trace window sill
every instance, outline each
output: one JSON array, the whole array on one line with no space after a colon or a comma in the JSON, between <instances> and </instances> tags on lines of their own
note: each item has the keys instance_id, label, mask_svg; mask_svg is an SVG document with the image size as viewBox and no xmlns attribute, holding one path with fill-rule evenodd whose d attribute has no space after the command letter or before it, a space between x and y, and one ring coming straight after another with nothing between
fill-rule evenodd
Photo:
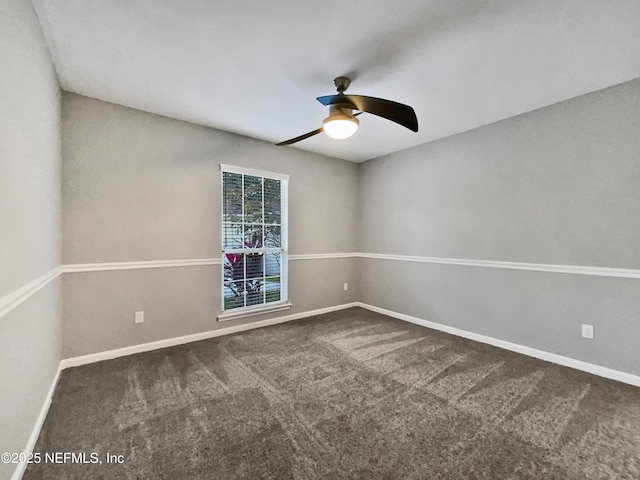
<instances>
[{"instance_id":1,"label":"window sill","mask_svg":"<svg viewBox=\"0 0 640 480\"><path fill-rule=\"evenodd\" d=\"M292 306L292 304L288 302L261 307L257 307L239 311L234 311L224 312L217 316L217 321L226 321L238 319L251 316L258 315L280 311L290 309Z\"/></svg>"}]
</instances>

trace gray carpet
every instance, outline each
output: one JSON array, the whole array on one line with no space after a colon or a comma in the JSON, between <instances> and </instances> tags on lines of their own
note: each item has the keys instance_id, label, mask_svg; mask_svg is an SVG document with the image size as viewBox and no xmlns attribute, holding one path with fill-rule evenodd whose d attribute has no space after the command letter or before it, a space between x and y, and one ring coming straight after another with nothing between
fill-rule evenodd
<instances>
[{"instance_id":1,"label":"gray carpet","mask_svg":"<svg viewBox=\"0 0 640 480\"><path fill-rule=\"evenodd\" d=\"M96 453L103 464L75 463L30 465L23 479L363 479L640 479L640 389L392 319L356 308L275 326L66 370L62 374L46 421L34 452L71 452ZM123 456L123 464L105 463L106 452Z\"/></svg>"}]
</instances>

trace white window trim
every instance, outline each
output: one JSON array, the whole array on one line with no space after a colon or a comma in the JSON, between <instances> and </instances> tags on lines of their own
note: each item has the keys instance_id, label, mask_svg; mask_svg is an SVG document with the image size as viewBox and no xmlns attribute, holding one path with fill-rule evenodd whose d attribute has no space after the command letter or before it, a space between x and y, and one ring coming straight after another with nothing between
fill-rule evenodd
<instances>
[{"instance_id":1,"label":"white window trim","mask_svg":"<svg viewBox=\"0 0 640 480\"><path fill-rule=\"evenodd\" d=\"M265 177L274 179L283 180L288 182L290 177L289 175L276 173L254 169L242 167L234 166L226 164L220 164L220 172L226 172L256 176Z\"/></svg>"},{"instance_id":2,"label":"white window trim","mask_svg":"<svg viewBox=\"0 0 640 480\"><path fill-rule=\"evenodd\" d=\"M281 227L287 234L281 239L282 247L276 251L282 251L282 258L283 266L281 270L281 296L284 300L267 304L262 304L254 306L242 307L226 311L223 310L217 317L217 321L224 321L289 309L293 305L289 302L288 293L288 187L289 175L230 165L220 163L220 185L223 186L223 173L227 172L276 179L282 181L281 188ZM221 188L220 220L224 218L224 189ZM221 310L224 305L224 288L221 288ZM221 248L222 254L221 265L224 265L224 258L225 251ZM222 282L222 287L224 284L224 266L221 270ZM221 228L221 243L223 240L223 228Z\"/></svg>"}]
</instances>

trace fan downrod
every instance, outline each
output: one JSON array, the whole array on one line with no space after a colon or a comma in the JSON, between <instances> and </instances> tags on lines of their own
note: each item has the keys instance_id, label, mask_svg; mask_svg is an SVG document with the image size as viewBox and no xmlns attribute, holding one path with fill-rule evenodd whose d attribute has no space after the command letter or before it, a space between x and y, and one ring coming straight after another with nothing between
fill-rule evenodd
<instances>
[{"instance_id":1,"label":"fan downrod","mask_svg":"<svg viewBox=\"0 0 640 480\"><path fill-rule=\"evenodd\" d=\"M334 84L336 88L339 93L342 93L347 90L350 85L351 81L351 79L347 77L343 76L338 77L334 79Z\"/></svg>"}]
</instances>

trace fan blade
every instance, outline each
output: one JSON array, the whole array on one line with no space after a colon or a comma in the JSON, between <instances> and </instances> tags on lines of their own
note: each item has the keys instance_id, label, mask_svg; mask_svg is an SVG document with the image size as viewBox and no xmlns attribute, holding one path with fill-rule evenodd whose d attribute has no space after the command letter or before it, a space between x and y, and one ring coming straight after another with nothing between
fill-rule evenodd
<instances>
[{"instance_id":1,"label":"fan blade","mask_svg":"<svg viewBox=\"0 0 640 480\"><path fill-rule=\"evenodd\" d=\"M308 138L323 132L323 128L322 127L318 129L304 134L294 138L275 144L277 146L281 146L290 145L297 142Z\"/></svg>"},{"instance_id":2,"label":"fan blade","mask_svg":"<svg viewBox=\"0 0 640 480\"><path fill-rule=\"evenodd\" d=\"M359 110L354 103L349 100L347 95L341 93L336 95L330 95L321 97L317 97L318 101L325 106L334 105L340 107L352 109Z\"/></svg>"},{"instance_id":3,"label":"fan blade","mask_svg":"<svg viewBox=\"0 0 640 480\"><path fill-rule=\"evenodd\" d=\"M316 98L319 102L326 106L332 105L341 106L345 108L351 108L379 116L399 124L415 132L418 132L418 121L414 109L407 105L392 101L374 97L355 95L336 94Z\"/></svg>"}]
</instances>

